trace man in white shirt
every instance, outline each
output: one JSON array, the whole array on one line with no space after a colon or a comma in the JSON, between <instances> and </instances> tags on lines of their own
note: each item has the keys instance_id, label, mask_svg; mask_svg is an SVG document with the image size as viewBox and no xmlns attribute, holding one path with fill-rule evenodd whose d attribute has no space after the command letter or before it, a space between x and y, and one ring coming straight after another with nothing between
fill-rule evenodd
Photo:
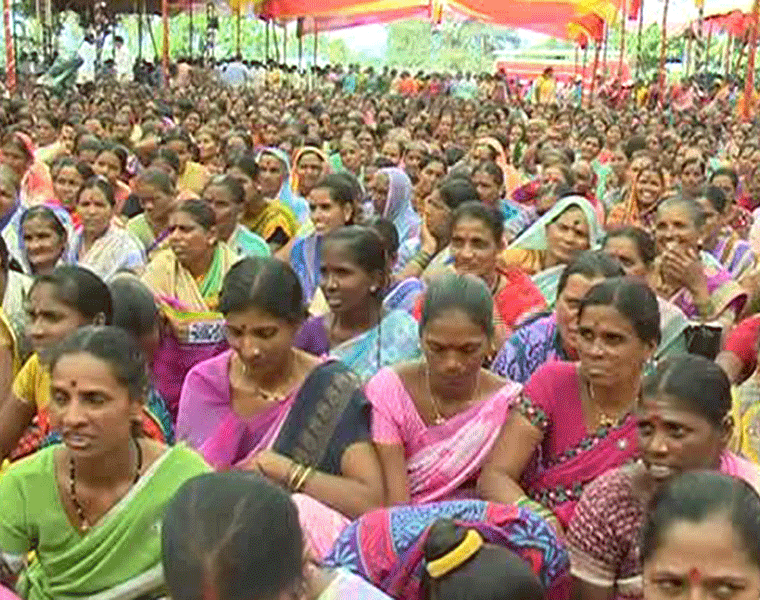
<instances>
[{"instance_id":1,"label":"man in white shirt","mask_svg":"<svg viewBox=\"0 0 760 600\"><path fill-rule=\"evenodd\" d=\"M131 55L128 48L124 44L124 39L120 36L116 36L114 39L115 55L115 64L116 78L119 83L124 83L132 81L133 77L133 63Z\"/></svg>"}]
</instances>

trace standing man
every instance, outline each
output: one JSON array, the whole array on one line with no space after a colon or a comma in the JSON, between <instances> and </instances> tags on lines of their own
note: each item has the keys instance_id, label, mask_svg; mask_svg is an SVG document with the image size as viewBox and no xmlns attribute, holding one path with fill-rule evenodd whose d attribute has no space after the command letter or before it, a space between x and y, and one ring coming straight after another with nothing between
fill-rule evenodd
<instances>
[{"instance_id":1,"label":"standing man","mask_svg":"<svg viewBox=\"0 0 760 600\"><path fill-rule=\"evenodd\" d=\"M128 48L125 46L123 38L117 35L114 39L115 55L115 64L116 78L119 83L126 83L132 81L133 77L133 63L131 55Z\"/></svg>"}]
</instances>

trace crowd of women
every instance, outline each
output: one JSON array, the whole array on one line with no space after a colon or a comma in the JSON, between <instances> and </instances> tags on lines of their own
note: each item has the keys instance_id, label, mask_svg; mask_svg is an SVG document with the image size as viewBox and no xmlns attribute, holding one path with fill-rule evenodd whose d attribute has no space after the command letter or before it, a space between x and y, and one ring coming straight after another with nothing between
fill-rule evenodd
<instances>
[{"instance_id":1,"label":"crowd of women","mask_svg":"<svg viewBox=\"0 0 760 600\"><path fill-rule=\"evenodd\" d=\"M757 123L738 121L727 96L713 95L692 113L620 107L504 104L482 88L478 101L452 96L356 95L328 83L307 92L283 87L231 90L206 81L170 100L135 85L99 87L90 97L57 98L40 91L1 106L5 128L0 144L0 479L0 599L23 598L325 599L598 600L710 596L731 600L760 596L760 375L756 375L760 319L760 152Z\"/></svg>"}]
</instances>

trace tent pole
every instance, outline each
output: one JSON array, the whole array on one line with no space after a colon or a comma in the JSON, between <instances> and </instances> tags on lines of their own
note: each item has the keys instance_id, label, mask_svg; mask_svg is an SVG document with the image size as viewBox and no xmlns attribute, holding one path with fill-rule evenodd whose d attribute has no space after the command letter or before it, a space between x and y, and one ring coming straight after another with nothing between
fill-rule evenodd
<instances>
[{"instance_id":1,"label":"tent pole","mask_svg":"<svg viewBox=\"0 0 760 600\"><path fill-rule=\"evenodd\" d=\"M137 14L138 18L138 29L137 33L138 37L138 62L142 62L143 38L143 3L139 1Z\"/></svg>"},{"instance_id":2,"label":"tent pole","mask_svg":"<svg viewBox=\"0 0 760 600\"><path fill-rule=\"evenodd\" d=\"M755 94L754 75L755 58L758 33L758 12L760 8L760 0L754 0L752 16L750 27L750 34L745 82L744 99L743 116L744 120L749 120L751 104L753 104Z\"/></svg>"},{"instance_id":3,"label":"tent pole","mask_svg":"<svg viewBox=\"0 0 760 600\"><path fill-rule=\"evenodd\" d=\"M592 79L588 103L589 109L593 104L593 98L595 91L598 67L599 63L600 48L600 44L598 41L595 45L595 50L594 61L592 71Z\"/></svg>"},{"instance_id":4,"label":"tent pole","mask_svg":"<svg viewBox=\"0 0 760 600\"><path fill-rule=\"evenodd\" d=\"M706 60L705 56L706 48L703 43L704 41L704 0L697 0L698 7L697 36L697 50L695 53L696 58L694 62L694 71L695 75L702 71L702 68Z\"/></svg>"},{"instance_id":5,"label":"tent pole","mask_svg":"<svg viewBox=\"0 0 760 600\"><path fill-rule=\"evenodd\" d=\"M618 77L621 81L622 85L623 67L623 58L625 53L626 35L626 27L628 15L628 5L627 0L623 0L623 5L621 25L621 34L618 65Z\"/></svg>"},{"instance_id":6,"label":"tent pole","mask_svg":"<svg viewBox=\"0 0 760 600\"><path fill-rule=\"evenodd\" d=\"M730 65L732 52L733 37L731 33L728 33L727 36L725 56L724 63L725 74L725 78L728 78L730 71Z\"/></svg>"},{"instance_id":7,"label":"tent pole","mask_svg":"<svg viewBox=\"0 0 760 600\"><path fill-rule=\"evenodd\" d=\"M300 69L302 68L303 48L303 19L302 17L298 19L297 26L298 48L298 68Z\"/></svg>"},{"instance_id":8,"label":"tent pole","mask_svg":"<svg viewBox=\"0 0 760 600\"><path fill-rule=\"evenodd\" d=\"M265 21L265 62L268 62L269 58L269 22L267 18Z\"/></svg>"},{"instance_id":9,"label":"tent pole","mask_svg":"<svg viewBox=\"0 0 760 600\"><path fill-rule=\"evenodd\" d=\"M669 0L665 0L663 11L663 16L661 38L661 47L659 65L659 79L658 86L660 97L660 103L662 104L664 100L665 90L665 64L667 44L667 16Z\"/></svg>"},{"instance_id":10,"label":"tent pole","mask_svg":"<svg viewBox=\"0 0 760 600\"><path fill-rule=\"evenodd\" d=\"M608 68L608 64L607 60L608 56L609 27L605 21L604 30L604 36L603 59L603 68L602 72L603 80L606 80L607 76Z\"/></svg>"},{"instance_id":11,"label":"tent pole","mask_svg":"<svg viewBox=\"0 0 760 600\"><path fill-rule=\"evenodd\" d=\"M588 48L589 42L587 41L585 46L583 49L582 76L585 81L586 75L587 62Z\"/></svg>"},{"instance_id":12,"label":"tent pole","mask_svg":"<svg viewBox=\"0 0 760 600\"><path fill-rule=\"evenodd\" d=\"M573 71L574 75L577 75L578 71L579 55L579 51L577 43L574 48L574 69Z\"/></svg>"},{"instance_id":13,"label":"tent pole","mask_svg":"<svg viewBox=\"0 0 760 600\"><path fill-rule=\"evenodd\" d=\"M636 72L635 78L638 80L640 72L641 52L641 45L643 30L643 18L644 0L641 0L639 6L639 18L637 40Z\"/></svg>"},{"instance_id":14,"label":"tent pole","mask_svg":"<svg viewBox=\"0 0 760 600\"><path fill-rule=\"evenodd\" d=\"M709 26L708 33L705 47L704 64L704 70L705 74L709 73L710 61L710 50L712 38L712 21Z\"/></svg>"},{"instance_id":15,"label":"tent pole","mask_svg":"<svg viewBox=\"0 0 760 600\"><path fill-rule=\"evenodd\" d=\"M7 89L11 94L15 93L17 80L16 77L15 51L14 45L15 37L11 25L13 19L12 14L11 0L3 0L3 12L6 59L6 75Z\"/></svg>"},{"instance_id":16,"label":"tent pole","mask_svg":"<svg viewBox=\"0 0 760 600\"><path fill-rule=\"evenodd\" d=\"M236 57L241 57L241 7L239 3L236 9Z\"/></svg>"},{"instance_id":17,"label":"tent pole","mask_svg":"<svg viewBox=\"0 0 760 600\"><path fill-rule=\"evenodd\" d=\"M318 30L316 22L315 21L314 28L314 52L313 63L316 67L317 64L318 48Z\"/></svg>"},{"instance_id":18,"label":"tent pole","mask_svg":"<svg viewBox=\"0 0 760 600\"><path fill-rule=\"evenodd\" d=\"M169 86L169 56L170 50L169 45L170 41L169 30L169 15L168 0L162 0L162 5L163 41L162 66L164 78L163 79L164 86L167 90Z\"/></svg>"},{"instance_id":19,"label":"tent pole","mask_svg":"<svg viewBox=\"0 0 760 600\"><path fill-rule=\"evenodd\" d=\"M192 61L193 55L193 37L194 31L193 8L193 0L189 0L189 33L188 31L189 39L189 56Z\"/></svg>"},{"instance_id":20,"label":"tent pole","mask_svg":"<svg viewBox=\"0 0 760 600\"><path fill-rule=\"evenodd\" d=\"M287 22L286 22L284 23L283 24L283 58L282 63L286 65L287 65Z\"/></svg>"}]
</instances>

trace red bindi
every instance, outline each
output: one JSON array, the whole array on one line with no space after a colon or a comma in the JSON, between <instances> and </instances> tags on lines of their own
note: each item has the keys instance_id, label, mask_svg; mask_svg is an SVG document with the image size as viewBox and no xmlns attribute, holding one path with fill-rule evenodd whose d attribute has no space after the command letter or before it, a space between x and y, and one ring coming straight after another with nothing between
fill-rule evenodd
<instances>
[{"instance_id":1,"label":"red bindi","mask_svg":"<svg viewBox=\"0 0 760 600\"><path fill-rule=\"evenodd\" d=\"M702 578L699 569L694 567L689 570L688 574L688 578L692 586L699 584Z\"/></svg>"}]
</instances>

